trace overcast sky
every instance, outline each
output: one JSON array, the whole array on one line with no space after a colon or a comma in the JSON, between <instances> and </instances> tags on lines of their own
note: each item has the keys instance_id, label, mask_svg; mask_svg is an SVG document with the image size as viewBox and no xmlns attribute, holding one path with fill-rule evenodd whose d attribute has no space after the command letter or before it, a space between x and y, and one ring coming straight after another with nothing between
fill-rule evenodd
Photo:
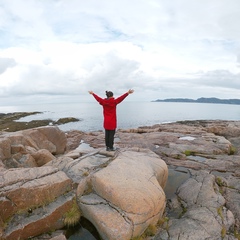
<instances>
[{"instance_id":1,"label":"overcast sky","mask_svg":"<svg viewBox=\"0 0 240 240\"><path fill-rule=\"evenodd\" d=\"M200 97L240 98L240 0L203 0L199 1L187 0L0 0L0 104L6 104L15 100L19 102L27 100L42 99L50 101L70 101L74 99L81 101L89 101L93 99L86 91L91 90L103 97L106 90L112 90L117 97L132 87L136 92L127 99L133 101L148 101L169 98L191 98L196 99Z\"/></svg>"}]
</instances>

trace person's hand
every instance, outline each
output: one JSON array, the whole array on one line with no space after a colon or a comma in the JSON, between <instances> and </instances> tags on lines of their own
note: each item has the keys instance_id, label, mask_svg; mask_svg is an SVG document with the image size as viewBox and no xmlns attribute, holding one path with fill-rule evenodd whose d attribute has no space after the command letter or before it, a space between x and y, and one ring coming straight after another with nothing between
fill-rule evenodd
<instances>
[{"instance_id":1,"label":"person's hand","mask_svg":"<svg viewBox=\"0 0 240 240\"><path fill-rule=\"evenodd\" d=\"M128 94L131 94L135 91L133 89L129 89L128 92Z\"/></svg>"},{"instance_id":2,"label":"person's hand","mask_svg":"<svg viewBox=\"0 0 240 240\"><path fill-rule=\"evenodd\" d=\"M89 91L88 90L89 94L93 94L93 91Z\"/></svg>"}]
</instances>

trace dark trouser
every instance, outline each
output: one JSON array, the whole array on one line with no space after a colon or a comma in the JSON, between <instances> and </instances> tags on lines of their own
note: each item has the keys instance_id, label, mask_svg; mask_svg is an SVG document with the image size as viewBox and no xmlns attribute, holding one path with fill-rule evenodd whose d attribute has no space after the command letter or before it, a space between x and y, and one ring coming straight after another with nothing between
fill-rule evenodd
<instances>
[{"instance_id":1,"label":"dark trouser","mask_svg":"<svg viewBox=\"0 0 240 240\"><path fill-rule=\"evenodd\" d=\"M115 129L113 130L109 130L105 129L105 141L106 147L112 149L113 147L114 141Z\"/></svg>"}]
</instances>

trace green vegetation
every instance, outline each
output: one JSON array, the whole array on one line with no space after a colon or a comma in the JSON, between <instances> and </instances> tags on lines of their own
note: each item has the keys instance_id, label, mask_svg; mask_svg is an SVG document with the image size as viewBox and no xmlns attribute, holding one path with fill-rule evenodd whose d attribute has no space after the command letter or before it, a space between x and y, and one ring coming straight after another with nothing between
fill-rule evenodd
<instances>
[{"instance_id":1,"label":"green vegetation","mask_svg":"<svg viewBox=\"0 0 240 240\"><path fill-rule=\"evenodd\" d=\"M227 187L227 184L223 181L221 177L216 177L216 180L215 180L220 189L219 191L222 195L223 189L223 187Z\"/></svg>"},{"instance_id":2,"label":"green vegetation","mask_svg":"<svg viewBox=\"0 0 240 240\"><path fill-rule=\"evenodd\" d=\"M223 180L221 179L223 178L217 177L216 178L216 182L219 187L221 187L225 186L225 184Z\"/></svg>"},{"instance_id":3,"label":"green vegetation","mask_svg":"<svg viewBox=\"0 0 240 240\"><path fill-rule=\"evenodd\" d=\"M167 232L169 229L169 224L168 226L169 218L168 217L164 217L160 219L159 220L157 224L157 227L160 227L166 230Z\"/></svg>"},{"instance_id":4,"label":"green vegetation","mask_svg":"<svg viewBox=\"0 0 240 240\"><path fill-rule=\"evenodd\" d=\"M83 173L83 176L86 177L89 175L89 171L85 170Z\"/></svg>"},{"instance_id":5,"label":"green vegetation","mask_svg":"<svg viewBox=\"0 0 240 240\"><path fill-rule=\"evenodd\" d=\"M223 211L222 213L223 207L221 205L217 210L218 215L220 216L223 221Z\"/></svg>"},{"instance_id":6,"label":"green vegetation","mask_svg":"<svg viewBox=\"0 0 240 240\"><path fill-rule=\"evenodd\" d=\"M157 231L157 227L154 225L149 225L147 229L146 229L144 233L146 236L146 237L149 236L154 236L155 235Z\"/></svg>"},{"instance_id":7,"label":"green vegetation","mask_svg":"<svg viewBox=\"0 0 240 240\"><path fill-rule=\"evenodd\" d=\"M153 236L155 235L157 231L157 227L154 225L150 224L148 227L141 236L138 236L131 239L132 240L143 240L147 238L148 237Z\"/></svg>"},{"instance_id":8,"label":"green vegetation","mask_svg":"<svg viewBox=\"0 0 240 240\"><path fill-rule=\"evenodd\" d=\"M236 152L236 148L235 147L231 145L229 151L229 155L234 155Z\"/></svg>"},{"instance_id":9,"label":"green vegetation","mask_svg":"<svg viewBox=\"0 0 240 240\"><path fill-rule=\"evenodd\" d=\"M145 239L141 236L137 236L139 237L135 237L130 240L143 240Z\"/></svg>"},{"instance_id":10,"label":"green vegetation","mask_svg":"<svg viewBox=\"0 0 240 240\"><path fill-rule=\"evenodd\" d=\"M181 206L182 210L183 211L179 214L179 218L181 218L187 211L187 207L185 206L184 205L181 201L181 200L178 196L178 200Z\"/></svg>"},{"instance_id":11,"label":"green vegetation","mask_svg":"<svg viewBox=\"0 0 240 240\"><path fill-rule=\"evenodd\" d=\"M168 217L164 217L160 219L159 220L156 225L152 225L151 223L141 236L138 236L131 239L132 240L141 240L150 239L147 237L151 237L156 235L158 229L160 228L164 229L168 231L169 227L168 225L169 219Z\"/></svg>"},{"instance_id":12,"label":"green vegetation","mask_svg":"<svg viewBox=\"0 0 240 240\"><path fill-rule=\"evenodd\" d=\"M234 233L234 237L238 239L239 240L240 240L240 234L236 228L235 226Z\"/></svg>"},{"instance_id":13,"label":"green vegetation","mask_svg":"<svg viewBox=\"0 0 240 240\"><path fill-rule=\"evenodd\" d=\"M225 226L223 225L222 227L221 234L222 240L226 235L227 231Z\"/></svg>"},{"instance_id":14,"label":"green vegetation","mask_svg":"<svg viewBox=\"0 0 240 240\"><path fill-rule=\"evenodd\" d=\"M227 184L223 181L221 177L216 177L215 181L219 187L219 193L222 194L224 193L224 189L226 189L223 187L227 187Z\"/></svg>"},{"instance_id":15,"label":"green vegetation","mask_svg":"<svg viewBox=\"0 0 240 240\"><path fill-rule=\"evenodd\" d=\"M64 224L69 227L72 226L76 225L79 222L81 215L76 199L74 199L72 207L66 214L65 212L64 219Z\"/></svg>"},{"instance_id":16,"label":"green vegetation","mask_svg":"<svg viewBox=\"0 0 240 240\"><path fill-rule=\"evenodd\" d=\"M190 150L185 150L184 154L187 156L189 156L193 155L194 157L195 154L196 153Z\"/></svg>"}]
</instances>

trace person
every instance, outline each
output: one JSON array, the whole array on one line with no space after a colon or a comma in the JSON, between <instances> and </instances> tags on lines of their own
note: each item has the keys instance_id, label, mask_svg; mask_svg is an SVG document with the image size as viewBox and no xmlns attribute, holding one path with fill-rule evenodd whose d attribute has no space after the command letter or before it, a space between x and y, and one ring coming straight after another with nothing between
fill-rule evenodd
<instances>
[{"instance_id":1,"label":"person","mask_svg":"<svg viewBox=\"0 0 240 240\"><path fill-rule=\"evenodd\" d=\"M117 125L117 121L116 106L124 100L128 95L133 93L135 91L132 89L129 90L118 98L114 98L114 94L110 91L106 91L106 98L102 98L97 95L92 91L89 91L89 94L93 95L93 96L99 103L103 108L103 115L104 117L103 126L105 130L105 140L106 150L109 151L113 151L115 150L113 146L114 144L114 137Z\"/></svg>"}]
</instances>

